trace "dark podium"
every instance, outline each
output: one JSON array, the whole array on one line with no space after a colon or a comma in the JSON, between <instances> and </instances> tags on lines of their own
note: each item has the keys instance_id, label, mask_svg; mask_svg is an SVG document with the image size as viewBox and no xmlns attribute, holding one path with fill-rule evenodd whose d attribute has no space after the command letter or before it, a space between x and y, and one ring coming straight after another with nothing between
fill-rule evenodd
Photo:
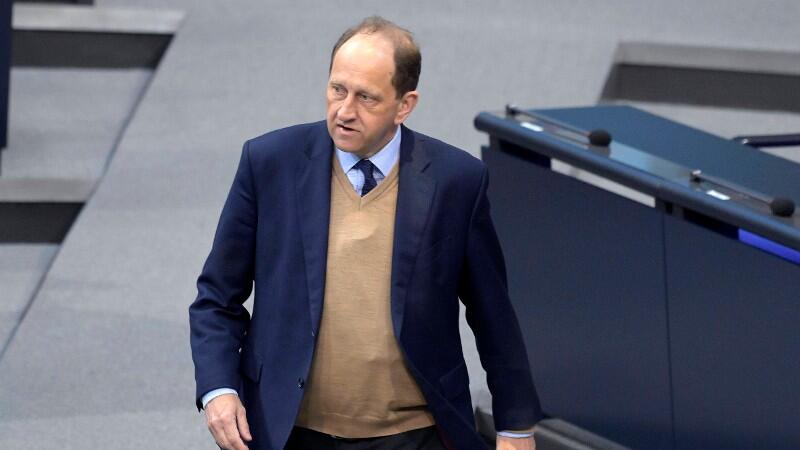
<instances>
[{"instance_id":1,"label":"dark podium","mask_svg":"<svg viewBox=\"0 0 800 450\"><path fill-rule=\"evenodd\" d=\"M773 196L800 201L800 165L630 107L606 106L478 114L475 127L489 134L490 145L483 148L483 158L489 169L492 212L507 260L510 293L521 322L536 383L545 412L627 446L639 449L800 449L800 213L775 215L769 207ZM613 137L609 146L590 144L585 130L604 129Z\"/></svg>"}]
</instances>

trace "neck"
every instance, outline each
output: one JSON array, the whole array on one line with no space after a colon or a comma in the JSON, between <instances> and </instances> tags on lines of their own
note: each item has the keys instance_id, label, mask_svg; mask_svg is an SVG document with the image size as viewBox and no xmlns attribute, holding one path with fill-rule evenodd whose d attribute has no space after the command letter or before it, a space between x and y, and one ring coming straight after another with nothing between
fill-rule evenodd
<instances>
[{"instance_id":1,"label":"neck","mask_svg":"<svg viewBox=\"0 0 800 450\"><path fill-rule=\"evenodd\" d=\"M369 158L373 156L388 145L397 133L399 125L397 125L390 134L378 144L374 147L376 148L363 152L354 152L360 159L364 159Z\"/></svg>"}]
</instances>

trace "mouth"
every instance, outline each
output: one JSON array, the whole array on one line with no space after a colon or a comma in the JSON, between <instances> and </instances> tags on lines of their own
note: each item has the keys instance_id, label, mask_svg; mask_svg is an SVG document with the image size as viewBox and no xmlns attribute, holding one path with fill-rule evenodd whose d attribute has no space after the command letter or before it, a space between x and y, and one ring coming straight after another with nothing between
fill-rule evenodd
<instances>
[{"instance_id":1,"label":"mouth","mask_svg":"<svg viewBox=\"0 0 800 450\"><path fill-rule=\"evenodd\" d=\"M354 129L341 124L336 124L337 129L338 129L343 132L348 133L353 133L358 131Z\"/></svg>"}]
</instances>

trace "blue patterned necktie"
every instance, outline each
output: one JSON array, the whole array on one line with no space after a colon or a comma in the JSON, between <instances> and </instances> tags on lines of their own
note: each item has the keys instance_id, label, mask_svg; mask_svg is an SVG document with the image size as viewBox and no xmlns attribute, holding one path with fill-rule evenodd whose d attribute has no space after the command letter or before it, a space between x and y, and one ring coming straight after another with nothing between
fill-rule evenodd
<instances>
[{"instance_id":1,"label":"blue patterned necktie","mask_svg":"<svg viewBox=\"0 0 800 450\"><path fill-rule=\"evenodd\" d=\"M377 184L373 172L375 167L373 163L367 159L362 159L354 166L357 168L364 174L364 182L361 193L362 197L368 194Z\"/></svg>"}]
</instances>

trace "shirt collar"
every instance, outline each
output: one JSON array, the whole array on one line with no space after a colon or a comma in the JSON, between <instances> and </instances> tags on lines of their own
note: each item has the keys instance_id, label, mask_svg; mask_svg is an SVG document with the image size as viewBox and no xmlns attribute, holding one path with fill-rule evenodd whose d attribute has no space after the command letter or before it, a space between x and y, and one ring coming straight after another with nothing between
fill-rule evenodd
<instances>
[{"instance_id":1,"label":"shirt collar","mask_svg":"<svg viewBox=\"0 0 800 450\"><path fill-rule=\"evenodd\" d=\"M394 136L380 151L368 158L381 172L385 177L398 160L401 141L401 128L399 125ZM336 147L336 154L339 162L345 174L356 164L361 160L355 153L346 152Z\"/></svg>"}]
</instances>

